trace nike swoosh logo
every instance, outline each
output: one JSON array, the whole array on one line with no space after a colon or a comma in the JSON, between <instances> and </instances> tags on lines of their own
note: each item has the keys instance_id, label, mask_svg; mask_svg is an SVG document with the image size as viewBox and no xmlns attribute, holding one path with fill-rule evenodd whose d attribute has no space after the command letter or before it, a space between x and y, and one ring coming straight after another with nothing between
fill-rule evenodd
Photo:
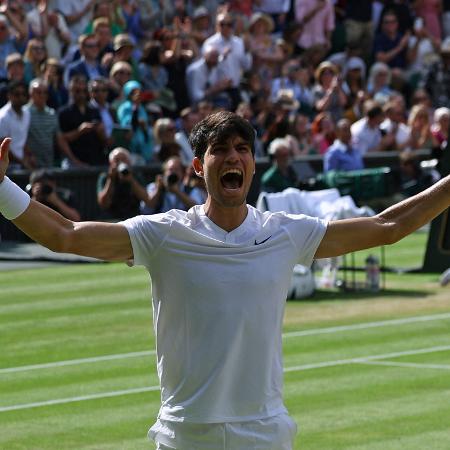
<instances>
[{"instance_id":1,"label":"nike swoosh logo","mask_svg":"<svg viewBox=\"0 0 450 450\"><path fill-rule=\"evenodd\" d=\"M264 241L258 242L257 243L256 238L254 244L255 245L260 245L264 243L269 240L272 236L271 234L270 236L263 240Z\"/></svg>"}]
</instances>

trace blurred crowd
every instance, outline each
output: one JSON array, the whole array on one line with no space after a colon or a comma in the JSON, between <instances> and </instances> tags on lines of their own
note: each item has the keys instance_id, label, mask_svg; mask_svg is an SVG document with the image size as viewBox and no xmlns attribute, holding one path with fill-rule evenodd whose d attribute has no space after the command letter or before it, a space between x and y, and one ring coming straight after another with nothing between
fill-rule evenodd
<instances>
[{"instance_id":1,"label":"blurred crowd","mask_svg":"<svg viewBox=\"0 0 450 450\"><path fill-rule=\"evenodd\" d=\"M164 191L173 195L172 204L185 208L202 199L202 186L181 188L198 182L188 169L192 157L188 136L195 123L217 109L231 110L251 121L257 132L256 157L270 156L274 166L263 175L262 184L267 191L277 191L299 183L289 161L307 155L322 155L324 171L364 169L364 155L374 151L400 151L399 164L406 179L420 176L415 151L432 148L438 160L446 147L450 122L450 0L373 1L341 0L48 0L0 0L0 137L11 136L11 169L29 169L110 167L99 180L98 201L107 210L111 205L114 180L126 181L128 192L136 197L133 211L160 211L163 202L160 193ZM182 168L177 174L178 189L163 175L146 188L130 173L123 175L118 169L121 160L129 168L160 162L165 172L173 161ZM132 213L115 211L122 217Z\"/></svg>"}]
</instances>

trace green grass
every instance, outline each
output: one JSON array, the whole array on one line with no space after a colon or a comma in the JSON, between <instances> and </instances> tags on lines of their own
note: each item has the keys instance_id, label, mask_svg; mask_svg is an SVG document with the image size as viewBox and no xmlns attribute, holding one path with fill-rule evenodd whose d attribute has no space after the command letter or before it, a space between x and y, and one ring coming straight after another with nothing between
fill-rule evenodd
<instances>
[{"instance_id":1,"label":"green grass","mask_svg":"<svg viewBox=\"0 0 450 450\"><path fill-rule=\"evenodd\" d=\"M146 431L155 419L159 404L159 390L123 392L157 385L154 355L146 353L135 357L80 362L62 366L10 371L4 369L31 365L137 352L148 352L154 348L149 280L145 271L118 264L60 266L43 269L0 272L0 449L10 450L111 449L137 450L154 448L146 439ZM285 402L301 429L294 448L305 450L449 449L450 412L450 290L438 286L438 276L431 274L387 274L387 289L378 293L362 292L319 291L312 299L288 302L284 326L285 382ZM405 241L386 249L387 265L399 267L415 267L421 264L427 233L417 233ZM410 321L367 327L363 324L411 317L429 317L422 321ZM381 354L380 359L349 362L353 358L369 358ZM4 411L12 405L29 405L21 409ZM61 403L43 405L43 402L63 399ZM362 262L368 252L362 252L356 256ZM389 355L409 351L409 354Z\"/></svg>"}]
</instances>

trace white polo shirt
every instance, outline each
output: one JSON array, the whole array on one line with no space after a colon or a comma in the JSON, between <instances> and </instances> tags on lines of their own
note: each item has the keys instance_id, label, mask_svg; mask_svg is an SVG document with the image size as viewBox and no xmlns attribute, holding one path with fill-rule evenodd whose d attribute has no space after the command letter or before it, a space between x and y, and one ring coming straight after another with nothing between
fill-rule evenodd
<instances>
[{"instance_id":1,"label":"white polo shirt","mask_svg":"<svg viewBox=\"0 0 450 450\"><path fill-rule=\"evenodd\" d=\"M162 404L159 415L163 420L201 423L230 422L262 419L286 412L282 399L282 324L285 302L293 268L297 262L309 267L326 230L326 223L318 218L280 213L260 212L249 205L246 220L232 232L226 232L207 218L202 205L197 205L187 212L175 210L151 216L139 216L122 222L130 234L135 264L146 266L152 278L153 309L157 348L157 366L161 387Z\"/></svg>"},{"instance_id":2,"label":"white polo shirt","mask_svg":"<svg viewBox=\"0 0 450 450\"><path fill-rule=\"evenodd\" d=\"M10 101L0 109L0 137L12 137L10 149L14 156L22 160L24 157L24 148L27 139L30 122L30 111L26 108L22 108L22 115L19 115L12 109Z\"/></svg>"}]
</instances>

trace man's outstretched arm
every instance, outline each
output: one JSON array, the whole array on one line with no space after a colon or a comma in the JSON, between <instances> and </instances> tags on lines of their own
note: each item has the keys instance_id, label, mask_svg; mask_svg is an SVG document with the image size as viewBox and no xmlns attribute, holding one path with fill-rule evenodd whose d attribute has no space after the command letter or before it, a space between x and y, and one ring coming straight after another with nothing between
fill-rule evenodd
<instances>
[{"instance_id":1,"label":"man's outstretched arm","mask_svg":"<svg viewBox=\"0 0 450 450\"><path fill-rule=\"evenodd\" d=\"M429 222L444 211L450 206L450 175L442 179L426 190L397 204L390 207L374 217L339 220L330 222L324 237L315 254L315 258L322 258L336 256L355 251L382 245L393 244Z\"/></svg>"},{"instance_id":2,"label":"man's outstretched arm","mask_svg":"<svg viewBox=\"0 0 450 450\"><path fill-rule=\"evenodd\" d=\"M28 206L16 217L12 218L13 223L33 240L54 251L70 253L107 260L125 261L134 257L129 236L125 227L119 224L96 222L74 222L65 218L55 211L31 199ZM10 138L5 138L0 145L0 183L9 182L4 178L8 165L8 157ZM21 189L13 185L11 190L12 196ZM10 202L14 206L14 201Z\"/></svg>"}]
</instances>

